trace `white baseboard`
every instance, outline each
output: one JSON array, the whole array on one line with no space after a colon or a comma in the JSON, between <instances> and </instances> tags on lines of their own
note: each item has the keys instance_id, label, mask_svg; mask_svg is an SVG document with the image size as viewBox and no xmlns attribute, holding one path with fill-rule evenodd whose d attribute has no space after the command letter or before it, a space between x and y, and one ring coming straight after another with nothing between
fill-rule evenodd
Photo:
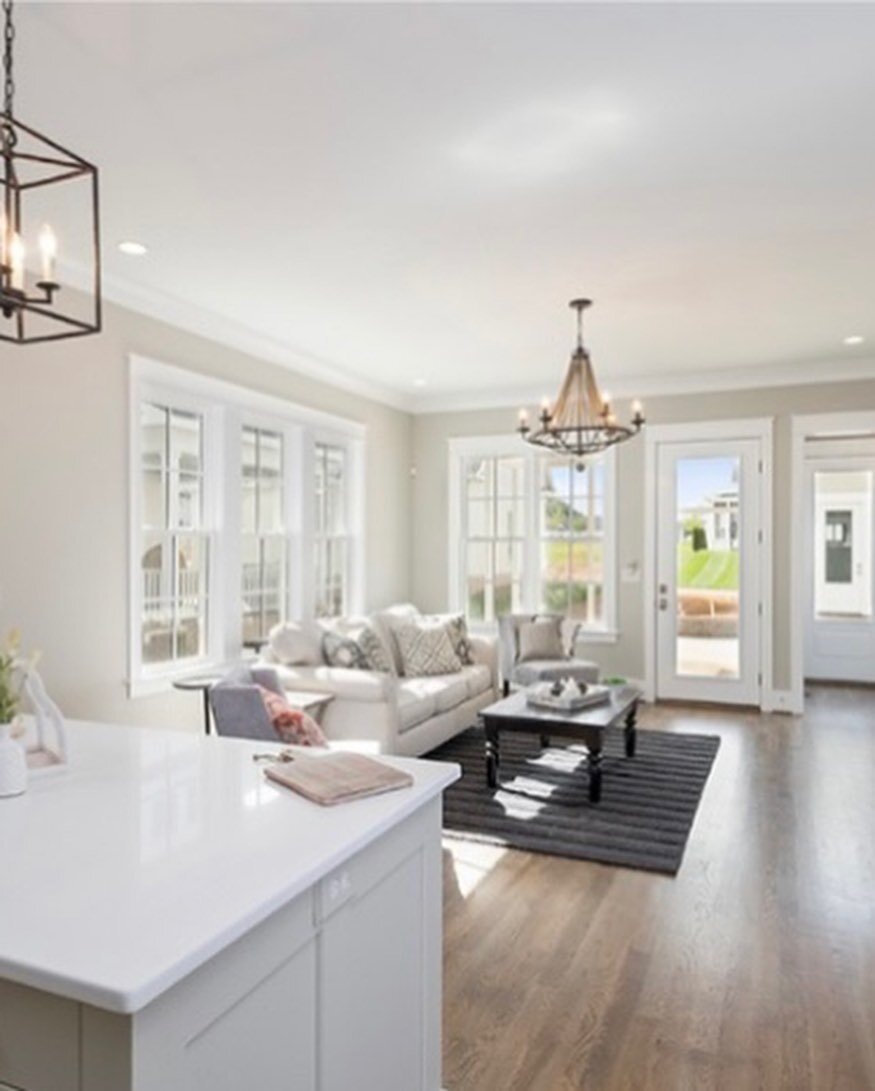
<instances>
[{"instance_id":1,"label":"white baseboard","mask_svg":"<svg viewBox=\"0 0 875 1091\"><path fill-rule=\"evenodd\" d=\"M788 690L780 690L768 689L763 691L761 706L762 712L773 712L794 715L801 715L803 710L799 705L792 692Z\"/></svg>"}]
</instances>

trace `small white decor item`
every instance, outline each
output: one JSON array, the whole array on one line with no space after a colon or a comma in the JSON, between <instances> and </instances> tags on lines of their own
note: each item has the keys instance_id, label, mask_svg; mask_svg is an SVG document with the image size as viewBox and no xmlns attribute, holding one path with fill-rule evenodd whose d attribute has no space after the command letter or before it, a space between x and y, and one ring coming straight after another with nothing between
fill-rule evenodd
<instances>
[{"instance_id":1,"label":"small white decor item","mask_svg":"<svg viewBox=\"0 0 875 1091\"><path fill-rule=\"evenodd\" d=\"M43 682L32 661L20 665L24 675L23 689L33 708L36 727L36 744L27 747L26 754L27 765L32 774L65 768L67 761L66 735L63 717L57 706L48 695Z\"/></svg>"},{"instance_id":2,"label":"small white decor item","mask_svg":"<svg viewBox=\"0 0 875 1091\"><path fill-rule=\"evenodd\" d=\"M3 735L3 740L8 740L10 747L0 745L0 761L5 761L12 772L5 776L0 768L0 795L4 795L3 786L8 782L18 785L20 780L19 766L24 764L24 783L6 794L20 794L27 785L27 772L36 773L63 768L67 760L66 739L63 718L58 708L50 698L36 669L37 653L26 659L20 655L20 636L14 629L7 638L5 646L0 652L0 724L9 728ZM25 745L18 741L18 736L27 734L20 712L24 697L28 699L34 714L35 738L31 737Z\"/></svg>"},{"instance_id":3,"label":"small white decor item","mask_svg":"<svg viewBox=\"0 0 875 1091\"><path fill-rule=\"evenodd\" d=\"M12 722L0 723L0 798L20 795L27 789L27 764L24 750L18 741L12 738Z\"/></svg>"}]
</instances>

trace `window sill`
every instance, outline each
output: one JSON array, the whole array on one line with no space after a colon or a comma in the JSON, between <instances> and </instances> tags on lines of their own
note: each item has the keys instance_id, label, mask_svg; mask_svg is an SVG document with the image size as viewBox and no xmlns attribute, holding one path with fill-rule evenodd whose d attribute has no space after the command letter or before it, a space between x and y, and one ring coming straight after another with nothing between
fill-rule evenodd
<instances>
[{"instance_id":1,"label":"window sill","mask_svg":"<svg viewBox=\"0 0 875 1091\"><path fill-rule=\"evenodd\" d=\"M576 648L578 644L586 645L591 644L617 644L620 635L618 630L590 630L580 629L575 636L574 644Z\"/></svg>"},{"instance_id":2,"label":"window sill","mask_svg":"<svg viewBox=\"0 0 875 1091\"><path fill-rule=\"evenodd\" d=\"M128 699L134 699L172 692L175 681L203 674L220 673L226 665L214 660L200 659L187 661L184 665L174 667L160 672L145 674L135 678L129 678L126 683Z\"/></svg>"}]
</instances>

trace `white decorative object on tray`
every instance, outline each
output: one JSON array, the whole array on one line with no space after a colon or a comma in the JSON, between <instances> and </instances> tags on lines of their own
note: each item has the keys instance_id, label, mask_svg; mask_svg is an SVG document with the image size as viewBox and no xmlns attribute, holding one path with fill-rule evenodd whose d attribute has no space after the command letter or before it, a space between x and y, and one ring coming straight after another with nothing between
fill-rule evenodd
<instances>
[{"instance_id":1,"label":"white decorative object on tray","mask_svg":"<svg viewBox=\"0 0 875 1091\"><path fill-rule=\"evenodd\" d=\"M610 687L603 685L593 684L581 687L573 678L563 680L560 687L548 682L538 684L528 689L526 695L527 702L530 706L554 711L573 712L607 702L610 698Z\"/></svg>"}]
</instances>

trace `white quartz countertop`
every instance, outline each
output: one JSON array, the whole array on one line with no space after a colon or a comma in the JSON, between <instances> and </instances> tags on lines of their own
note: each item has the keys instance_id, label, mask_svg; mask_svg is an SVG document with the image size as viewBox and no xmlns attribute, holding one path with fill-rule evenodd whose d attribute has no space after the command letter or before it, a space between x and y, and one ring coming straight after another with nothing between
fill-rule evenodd
<instances>
[{"instance_id":1,"label":"white quartz countertop","mask_svg":"<svg viewBox=\"0 0 875 1091\"><path fill-rule=\"evenodd\" d=\"M460 775L456 765L393 757L383 759L414 774L414 787L326 809L269 782L251 754L275 748L265 743L189 735L180 732L77 722L68 724L70 764L66 770L33 778L24 796L0 799L0 977L121 1013L135 1012L442 791Z\"/></svg>"}]
</instances>

